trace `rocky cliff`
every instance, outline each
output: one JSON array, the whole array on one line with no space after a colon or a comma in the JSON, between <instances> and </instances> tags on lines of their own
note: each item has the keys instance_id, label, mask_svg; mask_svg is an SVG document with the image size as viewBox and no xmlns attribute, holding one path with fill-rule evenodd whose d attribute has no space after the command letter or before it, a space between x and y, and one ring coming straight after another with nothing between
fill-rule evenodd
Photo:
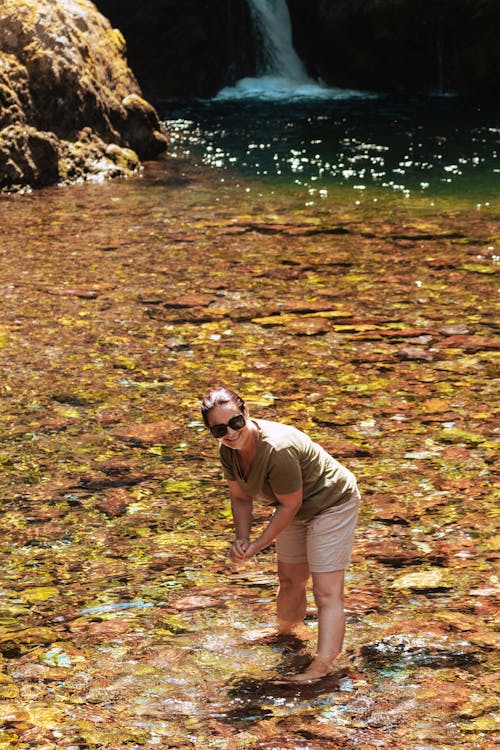
<instances>
[{"instance_id":1,"label":"rocky cliff","mask_svg":"<svg viewBox=\"0 0 500 750\"><path fill-rule=\"evenodd\" d=\"M232 83L244 75L255 74L255 49L256 43L247 0L159 0L95 0L97 6L123 33L127 41L130 62L147 96L155 99L168 98L211 97L227 84Z\"/></svg>"},{"instance_id":2,"label":"rocky cliff","mask_svg":"<svg viewBox=\"0 0 500 750\"><path fill-rule=\"evenodd\" d=\"M449 92L493 98L500 72L500 58L498 54L500 43L500 4L496 0L384 0L314 0L317 21L313 35L313 49L301 33L302 25L297 25L297 32L307 57L327 80L337 79L337 83L400 94L437 94ZM296 18L304 13L306 0L289 0Z\"/></svg>"},{"instance_id":3,"label":"rocky cliff","mask_svg":"<svg viewBox=\"0 0 500 750\"><path fill-rule=\"evenodd\" d=\"M152 159L166 149L167 137L152 106L142 98L140 88L125 59L125 42L122 34L111 25L90 0L2 0L0 7L0 188L17 188L28 185L36 186L95 177L125 175L137 169L140 159Z\"/></svg>"}]
</instances>

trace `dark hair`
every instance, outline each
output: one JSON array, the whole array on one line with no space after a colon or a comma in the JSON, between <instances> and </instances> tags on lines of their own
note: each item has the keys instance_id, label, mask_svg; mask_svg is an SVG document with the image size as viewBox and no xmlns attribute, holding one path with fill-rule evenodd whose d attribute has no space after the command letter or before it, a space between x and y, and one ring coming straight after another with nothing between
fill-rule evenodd
<instances>
[{"instance_id":1,"label":"dark hair","mask_svg":"<svg viewBox=\"0 0 500 750\"><path fill-rule=\"evenodd\" d=\"M224 404L234 402L235 404L242 414L244 413L245 403L241 397L232 390L224 387L219 387L209 392L204 398L201 404L201 411L204 423L208 428L208 413L215 407Z\"/></svg>"}]
</instances>

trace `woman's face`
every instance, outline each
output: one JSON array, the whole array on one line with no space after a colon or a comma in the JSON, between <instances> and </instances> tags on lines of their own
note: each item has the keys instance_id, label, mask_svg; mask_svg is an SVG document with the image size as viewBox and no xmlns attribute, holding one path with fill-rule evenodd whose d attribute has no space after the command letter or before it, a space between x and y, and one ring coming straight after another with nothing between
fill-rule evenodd
<instances>
[{"instance_id":1,"label":"woman's face","mask_svg":"<svg viewBox=\"0 0 500 750\"><path fill-rule=\"evenodd\" d=\"M208 414L208 423L209 427L216 425L227 425L227 433L221 438L219 438L220 442L231 449L241 450L250 447L252 440L252 431L247 419L244 426L240 430L232 429L228 424L229 420L237 416L241 416L241 411L233 401L226 403L215 406ZM245 406L244 416L248 417L248 411Z\"/></svg>"}]
</instances>

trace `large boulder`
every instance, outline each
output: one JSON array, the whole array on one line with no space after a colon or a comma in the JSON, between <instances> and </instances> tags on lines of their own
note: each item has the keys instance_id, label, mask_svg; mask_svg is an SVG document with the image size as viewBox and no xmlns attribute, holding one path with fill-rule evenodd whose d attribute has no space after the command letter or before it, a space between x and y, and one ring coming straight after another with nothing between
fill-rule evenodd
<instances>
[{"instance_id":1,"label":"large boulder","mask_svg":"<svg viewBox=\"0 0 500 750\"><path fill-rule=\"evenodd\" d=\"M142 98L140 88L126 61L124 38L99 12L90 0L2 0L0 7L0 188L9 189L30 185L36 186L95 177L126 175L137 169L140 159L153 159L167 148L167 135L153 107Z\"/></svg>"}]
</instances>

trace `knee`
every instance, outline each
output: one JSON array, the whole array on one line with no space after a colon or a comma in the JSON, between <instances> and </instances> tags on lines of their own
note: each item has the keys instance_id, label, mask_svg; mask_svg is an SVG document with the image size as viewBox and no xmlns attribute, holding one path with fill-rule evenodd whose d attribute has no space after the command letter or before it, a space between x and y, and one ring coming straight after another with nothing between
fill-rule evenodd
<instances>
[{"instance_id":1,"label":"knee","mask_svg":"<svg viewBox=\"0 0 500 750\"><path fill-rule=\"evenodd\" d=\"M307 584L308 578L307 576L302 576L296 575L292 576L285 573L280 573L278 577L279 579L279 585L281 590L290 590L305 589Z\"/></svg>"},{"instance_id":2,"label":"knee","mask_svg":"<svg viewBox=\"0 0 500 750\"><path fill-rule=\"evenodd\" d=\"M336 606L343 609L344 603L343 591L336 588L331 588L320 586L313 586L313 593L315 602L318 608L332 606Z\"/></svg>"}]
</instances>

